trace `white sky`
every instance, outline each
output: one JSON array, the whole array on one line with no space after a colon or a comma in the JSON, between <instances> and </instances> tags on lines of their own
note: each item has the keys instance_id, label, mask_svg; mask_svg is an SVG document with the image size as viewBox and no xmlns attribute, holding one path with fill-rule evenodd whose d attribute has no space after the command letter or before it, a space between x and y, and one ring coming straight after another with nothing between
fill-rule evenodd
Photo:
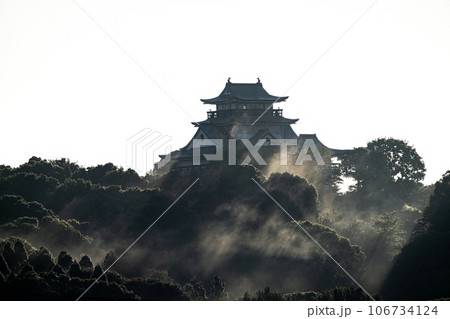
<instances>
[{"instance_id":1,"label":"white sky","mask_svg":"<svg viewBox=\"0 0 450 319\"><path fill-rule=\"evenodd\" d=\"M26 161L33 155L51 159L66 157L84 166L110 162L126 167L126 139L146 127L171 135L174 149L184 146L195 132L189 117L150 79L71 0L45 1L0 0L0 163L16 166ZM379 0L286 94L291 97L281 105L287 118L301 118L294 128L297 133L316 133L324 144L333 148L351 148L364 145L376 137L393 137L408 140L424 159L428 170L426 183L433 183L450 167L448 158L450 87L450 1ZM299 1L93 1L77 1L109 35L196 121L204 120L209 107L200 103L199 98L212 98L221 92L228 76L235 82L254 82L260 77L266 90L273 95L282 95L361 15L374 1L319 0Z\"/></svg>"}]
</instances>

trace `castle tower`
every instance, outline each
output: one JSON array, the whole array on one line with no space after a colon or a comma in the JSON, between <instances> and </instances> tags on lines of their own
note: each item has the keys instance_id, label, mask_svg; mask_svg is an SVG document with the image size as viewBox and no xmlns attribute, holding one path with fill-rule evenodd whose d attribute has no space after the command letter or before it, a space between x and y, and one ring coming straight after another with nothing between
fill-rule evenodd
<instances>
[{"instance_id":1,"label":"castle tower","mask_svg":"<svg viewBox=\"0 0 450 319\"><path fill-rule=\"evenodd\" d=\"M193 165L194 151L193 153L194 140L200 141L209 140L223 140L224 163L227 162L228 140L248 140L254 145L259 141L264 140L263 148L269 156L275 147L279 151L279 147L270 146L270 139L295 139L299 143L295 150L299 150L306 140L312 140L320 150L326 151L328 155L336 156L343 151L326 148L317 138L315 134L305 134L297 135L291 127L299 119L290 119L283 117L283 110L278 107L274 109L274 105L286 101L289 96L273 96L266 91L259 79L256 83L232 83L229 78L222 92L216 97L208 99L200 99L204 104L215 105L215 110L207 110L207 120L191 123L198 129L188 144L179 150L170 153L169 158L165 155L160 155L162 160L160 163L170 158L170 163L160 172L171 170L177 170L184 174L206 170L208 166L219 163L206 160L204 154L215 154L217 150L215 145L201 146L200 165ZM237 156L246 156L247 152L242 146L237 148ZM241 164L237 159L237 165Z\"/></svg>"},{"instance_id":2,"label":"castle tower","mask_svg":"<svg viewBox=\"0 0 450 319\"><path fill-rule=\"evenodd\" d=\"M229 79L224 89L217 97L209 99L200 99L204 104L215 105L217 110L207 112L207 120L193 124L201 130L210 130L215 128L227 133L231 138L238 139L250 139L258 136L258 138L296 138L297 136L290 126L298 121L298 119L289 119L282 117L283 110L279 108L274 108L275 104L286 101L288 97L286 96L281 97L271 95L264 89L262 84L258 79L258 83L232 83Z\"/></svg>"}]
</instances>

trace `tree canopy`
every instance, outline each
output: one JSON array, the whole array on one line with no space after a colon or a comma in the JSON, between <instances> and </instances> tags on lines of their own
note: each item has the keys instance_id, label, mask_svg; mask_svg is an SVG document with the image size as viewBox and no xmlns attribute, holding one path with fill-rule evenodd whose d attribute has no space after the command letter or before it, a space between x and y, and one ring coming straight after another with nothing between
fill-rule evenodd
<instances>
[{"instance_id":1,"label":"tree canopy","mask_svg":"<svg viewBox=\"0 0 450 319\"><path fill-rule=\"evenodd\" d=\"M347 153L341 157L341 172L343 176L352 178L356 183L349 189L358 195L359 202L366 206L372 206L376 208L385 208L393 205L392 200L395 199L400 207L406 202L410 201L421 184L426 172L424 162L413 146L410 146L406 141L390 138L379 138L368 143L366 147L359 148Z\"/></svg>"},{"instance_id":2,"label":"tree canopy","mask_svg":"<svg viewBox=\"0 0 450 319\"><path fill-rule=\"evenodd\" d=\"M395 260L394 264L383 285L382 292L387 298L397 300L424 300L444 298L448 298L450 294L449 282L450 278L450 256L447 251L450 244L450 171L448 171L436 185L434 193L431 197L429 205L425 210L423 218L419 224L419 230L410 242L402 248L401 252Z\"/></svg>"}]
</instances>

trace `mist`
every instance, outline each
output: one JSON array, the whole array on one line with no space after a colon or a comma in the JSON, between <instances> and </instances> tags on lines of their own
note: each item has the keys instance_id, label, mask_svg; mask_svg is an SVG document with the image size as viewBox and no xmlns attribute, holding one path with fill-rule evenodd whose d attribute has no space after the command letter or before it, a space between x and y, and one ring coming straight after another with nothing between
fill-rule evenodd
<instances>
[{"instance_id":1,"label":"mist","mask_svg":"<svg viewBox=\"0 0 450 319\"><path fill-rule=\"evenodd\" d=\"M25 275L24 269L34 276L34 280L48 282L56 291L44 298L71 298L88 286L91 279L109 266L190 185L198 178L195 184L105 275L105 283L98 298L173 300L239 299L272 298L273 294L261 289L267 287L280 294L278 298L331 298L329 292L344 286L343 295L360 300L367 298L356 285L256 184L253 179L272 195L318 243L372 295L379 294L403 248L424 232L424 215L433 187L409 180L391 179L380 174L371 174L382 159L378 153L371 154L369 145L362 158L341 158L338 163L321 167L308 162L301 166L279 166L279 157L268 158L266 167L242 166L218 166L201 174L181 175L174 171L159 176L149 175L142 177L133 172L108 164L85 168L66 160L45 160L35 157L17 168L0 167L0 197L2 250L8 241L12 247L23 241L27 256L9 248L2 277L6 289ZM339 191L341 180L363 175L345 194ZM68 286L60 292L51 279L55 276L66 276ZM113 298L107 285L116 285L122 291ZM98 292L93 290L86 296L95 300ZM360 162L371 163L369 171ZM383 140L376 142L384 145L392 142ZM35 260L47 260L43 265ZM373 165L371 156L377 159ZM324 155L326 162L332 161Z\"/></svg>"}]
</instances>

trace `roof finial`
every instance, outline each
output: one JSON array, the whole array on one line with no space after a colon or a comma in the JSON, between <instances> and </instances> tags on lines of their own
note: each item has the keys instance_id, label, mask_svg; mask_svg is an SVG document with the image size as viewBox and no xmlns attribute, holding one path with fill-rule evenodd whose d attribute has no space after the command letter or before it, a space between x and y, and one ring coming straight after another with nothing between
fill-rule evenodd
<instances>
[{"instance_id":1,"label":"roof finial","mask_svg":"<svg viewBox=\"0 0 450 319\"><path fill-rule=\"evenodd\" d=\"M257 81L258 84L261 83L260 79L261 78L257 77L258 83Z\"/></svg>"},{"instance_id":2,"label":"roof finial","mask_svg":"<svg viewBox=\"0 0 450 319\"><path fill-rule=\"evenodd\" d=\"M231 83L231 80L230 82L231 78L229 76L228 79L227 83Z\"/></svg>"}]
</instances>

